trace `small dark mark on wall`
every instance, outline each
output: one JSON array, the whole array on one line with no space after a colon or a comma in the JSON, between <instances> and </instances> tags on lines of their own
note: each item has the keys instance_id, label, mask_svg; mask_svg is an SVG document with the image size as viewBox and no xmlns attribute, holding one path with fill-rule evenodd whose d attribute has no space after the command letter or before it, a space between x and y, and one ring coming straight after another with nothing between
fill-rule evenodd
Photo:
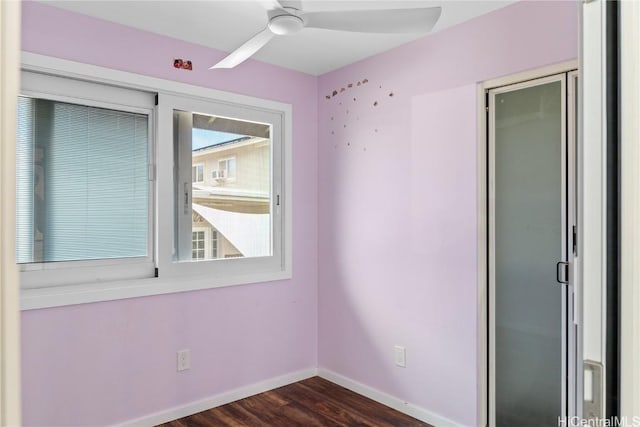
<instances>
[{"instance_id":1,"label":"small dark mark on wall","mask_svg":"<svg viewBox=\"0 0 640 427\"><path fill-rule=\"evenodd\" d=\"M359 80L357 83L357 86L361 86L361 82Z\"/></svg>"},{"instance_id":2,"label":"small dark mark on wall","mask_svg":"<svg viewBox=\"0 0 640 427\"><path fill-rule=\"evenodd\" d=\"M393 91L392 93L391 91L389 94L389 97L393 97L394 95Z\"/></svg>"},{"instance_id":3,"label":"small dark mark on wall","mask_svg":"<svg viewBox=\"0 0 640 427\"><path fill-rule=\"evenodd\" d=\"M352 88L353 87L353 83L349 83L351 84L348 84L348 88Z\"/></svg>"},{"instance_id":4,"label":"small dark mark on wall","mask_svg":"<svg viewBox=\"0 0 640 427\"><path fill-rule=\"evenodd\" d=\"M369 82L368 79L365 78L362 82L364 84L368 83Z\"/></svg>"},{"instance_id":5,"label":"small dark mark on wall","mask_svg":"<svg viewBox=\"0 0 640 427\"><path fill-rule=\"evenodd\" d=\"M376 100L373 104L374 107L378 106L378 102Z\"/></svg>"},{"instance_id":6,"label":"small dark mark on wall","mask_svg":"<svg viewBox=\"0 0 640 427\"><path fill-rule=\"evenodd\" d=\"M344 91L347 90L343 87L340 89L340 93L346 92Z\"/></svg>"},{"instance_id":7,"label":"small dark mark on wall","mask_svg":"<svg viewBox=\"0 0 640 427\"><path fill-rule=\"evenodd\" d=\"M327 100L330 100L331 98L331 96L329 95L327 95L325 96Z\"/></svg>"},{"instance_id":8,"label":"small dark mark on wall","mask_svg":"<svg viewBox=\"0 0 640 427\"><path fill-rule=\"evenodd\" d=\"M339 91L335 90L332 92L332 96L335 96L339 93L337 92Z\"/></svg>"}]
</instances>

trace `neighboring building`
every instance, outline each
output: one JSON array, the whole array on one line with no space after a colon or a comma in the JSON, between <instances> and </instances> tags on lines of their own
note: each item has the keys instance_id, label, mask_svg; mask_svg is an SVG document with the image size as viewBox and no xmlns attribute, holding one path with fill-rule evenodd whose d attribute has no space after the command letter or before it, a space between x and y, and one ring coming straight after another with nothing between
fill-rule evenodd
<instances>
[{"instance_id":1,"label":"neighboring building","mask_svg":"<svg viewBox=\"0 0 640 427\"><path fill-rule=\"evenodd\" d=\"M192 172L193 201L192 226L192 260L271 255L270 233L270 140L266 138L252 137L200 129L193 129Z\"/></svg>"}]
</instances>

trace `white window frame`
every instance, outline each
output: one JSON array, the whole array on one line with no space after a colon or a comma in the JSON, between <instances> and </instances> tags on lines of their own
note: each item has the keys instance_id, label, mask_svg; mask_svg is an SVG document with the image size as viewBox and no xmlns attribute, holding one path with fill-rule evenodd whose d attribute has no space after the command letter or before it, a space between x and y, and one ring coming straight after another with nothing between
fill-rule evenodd
<instances>
[{"instance_id":1,"label":"white window frame","mask_svg":"<svg viewBox=\"0 0 640 427\"><path fill-rule=\"evenodd\" d=\"M73 284L153 277L155 268L154 255L154 192L153 182L149 181L148 204L147 256L108 259L80 260L57 262L38 262L19 264L22 289L61 286ZM35 98L132 113L143 114L148 117L148 159L153 159L153 132L154 126L153 95L149 92L113 87L51 75L22 71L21 76L21 88L20 95Z\"/></svg>"},{"instance_id":2,"label":"white window frame","mask_svg":"<svg viewBox=\"0 0 640 427\"><path fill-rule=\"evenodd\" d=\"M183 203L184 197L182 191L187 192L186 201L191 204L191 186L182 182L176 187L173 174L158 174L158 225L161 230L177 230L181 238L169 236L165 233L158 236L158 261L159 275L171 277L207 276L210 282L221 284L241 278L251 281L252 276L285 271L284 244L284 213L281 206L285 193L283 189L284 171L284 112L252 105L223 102L196 96L159 93L159 103L157 111L158 133L158 170L168 170L168 164L175 165L173 139L176 134L174 115L175 110L271 125L271 225L272 249L271 256L201 261L194 263L190 258L177 261L176 253L190 253L191 239L184 238L191 230L191 212L183 213L182 205L175 209L174 202ZM191 132L187 122L191 120L186 116L177 120L186 124L185 132ZM180 194L174 195L173 188L178 188ZM189 163L192 156L188 156Z\"/></svg>"},{"instance_id":3,"label":"white window frame","mask_svg":"<svg viewBox=\"0 0 640 427\"><path fill-rule=\"evenodd\" d=\"M159 277L34 288L23 288L21 292L21 310L32 309L170 293L243 284L289 279L292 273L292 106L288 104L181 83L27 52L22 52L21 61L23 70L63 76L119 87L157 92L160 101L155 114L172 113L172 107L161 101L165 97L188 97L205 102L215 101L220 104L248 112L269 112L278 114L281 122L281 145L282 149L281 186L278 190L280 204L272 210L278 214L282 229L280 236L282 249L277 263L259 263L255 268L238 262L252 259L234 259L222 261L179 263L173 261L173 233L165 230L173 230L173 173L162 173L173 169L172 121L166 123L156 119L155 182L155 257L159 271ZM217 264L232 265L231 272L222 274L213 267ZM255 117L246 117L250 121L256 121Z\"/></svg>"}]
</instances>

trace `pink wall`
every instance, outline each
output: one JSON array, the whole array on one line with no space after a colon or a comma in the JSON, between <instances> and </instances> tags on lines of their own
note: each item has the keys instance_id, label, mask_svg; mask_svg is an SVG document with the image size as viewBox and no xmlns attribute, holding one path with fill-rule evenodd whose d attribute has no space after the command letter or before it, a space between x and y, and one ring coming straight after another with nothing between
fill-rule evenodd
<instances>
[{"instance_id":1,"label":"pink wall","mask_svg":"<svg viewBox=\"0 0 640 427\"><path fill-rule=\"evenodd\" d=\"M252 61L232 71L207 71L208 67L224 54L206 48L60 10L43 4L24 2L22 50L126 71L285 102L293 105L294 248L293 280L22 312L23 421L25 425L108 425L163 411L245 385L316 366L317 348L317 79L311 76ZM183 373L176 373L176 350L191 348L191 369ZM192 59L194 72L173 69L173 57Z\"/></svg>"},{"instance_id":2,"label":"pink wall","mask_svg":"<svg viewBox=\"0 0 640 427\"><path fill-rule=\"evenodd\" d=\"M319 365L467 427L477 424L477 290L476 264L477 228L476 201L476 82L575 58L577 54L578 7L576 2L529 2L519 3L320 77L319 82ZM407 368L394 367L394 344L407 347Z\"/></svg>"}]
</instances>

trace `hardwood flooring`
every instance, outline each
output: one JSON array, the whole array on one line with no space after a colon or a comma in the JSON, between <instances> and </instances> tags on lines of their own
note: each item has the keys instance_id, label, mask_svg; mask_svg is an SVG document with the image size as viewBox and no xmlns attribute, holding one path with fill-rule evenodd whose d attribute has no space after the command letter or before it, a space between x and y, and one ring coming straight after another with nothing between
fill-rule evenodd
<instances>
[{"instance_id":1,"label":"hardwood flooring","mask_svg":"<svg viewBox=\"0 0 640 427\"><path fill-rule=\"evenodd\" d=\"M312 427L354 426L365 427L433 427L429 425L319 377L313 377L308 379L199 413L161 425L161 427L198 427L202 426L229 427Z\"/></svg>"}]
</instances>

